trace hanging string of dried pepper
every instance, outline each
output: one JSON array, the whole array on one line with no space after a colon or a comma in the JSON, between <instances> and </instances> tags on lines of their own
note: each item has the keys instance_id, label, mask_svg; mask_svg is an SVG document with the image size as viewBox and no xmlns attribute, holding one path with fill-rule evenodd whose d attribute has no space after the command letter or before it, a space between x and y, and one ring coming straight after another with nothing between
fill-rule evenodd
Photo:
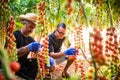
<instances>
[{"instance_id":1,"label":"hanging string of dried pepper","mask_svg":"<svg viewBox=\"0 0 120 80\"><path fill-rule=\"evenodd\" d=\"M37 26L38 29L36 30L39 30L39 33L36 34L40 36L37 36L37 41L40 41L40 39L44 38L43 43L42 52L41 53L43 58L44 57L43 61L41 61L41 59L40 59L39 64L41 66L39 70L43 69L42 70L42 74L44 78L46 73L47 75L49 72L50 71L46 70L44 65L45 65L49 66L50 64L49 63L48 50L48 38L46 36L48 35L48 31L47 28L48 30L46 15L46 3L47 2L43 1L42 2L38 4L38 14L39 12L38 17L38 28ZM42 58L40 57L38 57L38 59L39 61L39 58ZM41 73L40 74L41 76Z\"/></svg>"},{"instance_id":2,"label":"hanging string of dried pepper","mask_svg":"<svg viewBox=\"0 0 120 80\"><path fill-rule=\"evenodd\" d=\"M78 27L76 27L75 30L74 38L75 46L75 47L78 51L80 49L80 47L82 47L83 50L84 46L84 45L82 33L82 26ZM80 65L78 62L79 60L76 59L74 63L75 63L75 72L79 71L78 70L79 67L81 71L80 70L81 74L81 79L84 80L85 80L85 75L84 70L82 66L83 66L83 65L82 61ZM76 57L81 55L80 54L79 51L77 55L76 56ZM81 45L81 46L80 46L80 45Z\"/></svg>"},{"instance_id":3,"label":"hanging string of dried pepper","mask_svg":"<svg viewBox=\"0 0 120 80\"><path fill-rule=\"evenodd\" d=\"M78 51L79 49L79 44L80 46L79 37L79 33L78 35L79 32L78 27L75 27L74 40L75 44L74 42L74 46ZM75 72L79 71L78 70L78 63L76 59L76 58L78 54L76 56L72 56L68 58L74 58L76 60L74 61L75 67Z\"/></svg>"},{"instance_id":4,"label":"hanging string of dried pepper","mask_svg":"<svg viewBox=\"0 0 120 80\"><path fill-rule=\"evenodd\" d=\"M45 57L45 62L47 67L50 67L49 54L48 43L49 45L48 38L49 37L45 37L45 39L43 41L43 48L42 52ZM47 74L50 72L47 70L46 73Z\"/></svg>"},{"instance_id":5,"label":"hanging string of dried pepper","mask_svg":"<svg viewBox=\"0 0 120 80\"><path fill-rule=\"evenodd\" d=\"M95 21L96 19L95 23L96 21L96 26L94 27L99 27L101 30L103 28L102 24L104 23L101 23L105 21L102 20L103 13L102 8L102 2L104 1L100 0L97 0L96 5L96 16L94 17L96 17Z\"/></svg>"},{"instance_id":6,"label":"hanging string of dried pepper","mask_svg":"<svg viewBox=\"0 0 120 80\"><path fill-rule=\"evenodd\" d=\"M74 46L78 51L79 49L79 44L80 46L79 37L79 32L78 27L75 27L74 40L75 44L74 42ZM76 58L79 53L78 54L74 56L70 56L69 58L71 59L75 59L74 63L75 65L75 72L79 71L78 70L78 62Z\"/></svg>"},{"instance_id":7,"label":"hanging string of dried pepper","mask_svg":"<svg viewBox=\"0 0 120 80\"><path fill-rule=\"evenodd\" d=\"M76 49L79 49L80 42L80 38L79 33L80 35L79 28L77 27L75 27L74 40L75 43L74 44Z\"/></svg>"},{"instance_id":8,"label":"hanging string of dried pepper","mask_svg":"<svg viewBox=\"0 0 120 80\"><path fill-rule=\"evenodd\" d=\"M44 78L46 74L49 74L49 69L46 69L46 67L50 67L49 55L48 57L49 53L48 46L48 37L45 37L43 41L42 42L42 49L39 53L38 51L38 64L41 66L39 68L42 70L42 78ZM40 75L41 77L41 74L39 74Z\"/></svg>"},{"instance_id":9,"label":"hanging string of dried pepper","mask_svg":"<svg viewBox=\"0 0 120 80\"><path fill-rule=\"evenodd\" d=\"M111 43L113 39L112 38L113 32L112 34L110 28L108 28L106 32L106 36L105 45L105 55L107 59L106 59L108 63L106 64L110 64L111 61L110 56L111 58L111 53L109 51L110 48L111 50L110 46L111 48Z\"/></svg>"},{"instance_id":10,"label":"hanging string of dried pepper","mask_svg":"<svg viewBox=\"0 0 120 80\"><path fill-rule=\"evenodd\" d=\"M81 80L86 80L85 74L84 63L82 61L80 65L79 65L81 76Z\"/></svg>"},{"instance_id":11,"label":"hanging string of dried pepper","mask_svg":"<svg viewBox=\"0 0 120 80\"><path fill-rule=\"evenodd\" d=\"M9 18L9 19L7 31L7 48L8 54L11 60L17 60L17 52L15 40L16 40L14 36L13 32L16 26L15 22L12 16Z\"/></svg>"},{"instance_id":12,"label":"hanging string of dried pepper","mask_svg":"<svg viewBox=\"0 0 120 80\"><path fill-rule=\"evenodd\" d=\"M8 7L8 3L9 1L4 0L0 2L0 33L3 33L1 34L0 35L0 46L1 44L4 48L4 45L6 41L6 29L8 18L10 15L10 10L11 12L9 5Z\"/></svg>"},{"instance_id":13,"label":"hanging string of dried pepper","mask_svg":"<svg viewBox=\"0 0 120 80\"><path fill-rule=\"evenodd\" d=\"M83 51L85 47L85 44L83 38L83 34L82 36L83 32L82 34L83 26L81 24L79 27L79 32L81 44Z\"/></svg>"},{"instance_id":14,"label":"hanging string of dried pepper","mask_svg":"<svg viewBox=\"0 0 120 80\"><path fill-rule=\"evenodd\" d=\"M99 64L100 65L106 64L105 61L106 63L103 53L103 44L102 40L103 40L101 32L101 30L95 28L93 29L94 33L92 34L91 35L90 41L91 45L92 54L95 60L95 62ZM102 60L101 61L101 59L102 59Z\"/></svg>"},{"instance_id":15,"label":"hanging string of dried pepper","mask_svg":"<svg viewBox=\"0 0 120 80\"><path fill-rule=\"evenodd\" d=\"M46 8L45 1L43 1L36 6L38 6L37 10L38 8L38 25L36 30L37 32L36 31L37 37L37 41L41 41L39 40L43 38L41 37L45 37L47 35L47 31L49 31L45 29L47 29L47 26L44 25L47 25L46 20L47 22L46 15Z\"/></svg>"},{"instance_id":16,"label":"hanging string of dried pepper","mask_svg":"<svg viewBox=\"0 0 120 80\"><path fill-rule=\"evenodd\" d=\"M113 26L112 28L108 28L106 34L106 39L105 44L106 42L105 49L105 55L107 59L108 64L107 62L107 64L111 66L111 73L116 74L117 74L118 67L119 67L118 63L119 59L118 55L119 55L118 47L118 43L117 38L118 38L116 34L115 33L115 29Z\"/></svg>"},{"instance_id":17,"label":"hanging string of dried pepper","mask_svg":"<svg viewBox=\"0 0 120 80\"><path fill-rule=\"evenodd\" d=\"M75 43L75 48L79 49L80 48L80 44L83 50L85 45L84 44L82 32L83 28L81 24L79 27L75 27L75 29L74 39Z\"/></svg>"},{"instance_id":18,"label":"hanging string of dried pepper","mask_svg":"<svg viewBox=\"0 0 120 80\"><path fill-rule=\"evenodd\" d=\"M68 0L67 7L68 11L67 14L70 15L74 12L74 9L72 5L73 0Z\"/></svg>"},{"instance_id":19,"label":"hanging string of dried pepper","mask_svg":"<svg viewBox=\"0 0 120 80\"><path fill-rule=\"evenodd\" d=\"M79 7L79 16L83 16L83 11L81 7Z\"/></svg>"},{"instance_id":20,"label":"hanging string of dried pepper","mask_svg":"<svg viewBox=\"0 0 120 80\"><path fill-rule=\"evenodd\" d=\"M40 71L38 74L39 74L37 77L37 79L41 79L42 80L45 76L45 58L42 52L40 50L38 53L38 67Z\"/></svg>"}]
</instances>

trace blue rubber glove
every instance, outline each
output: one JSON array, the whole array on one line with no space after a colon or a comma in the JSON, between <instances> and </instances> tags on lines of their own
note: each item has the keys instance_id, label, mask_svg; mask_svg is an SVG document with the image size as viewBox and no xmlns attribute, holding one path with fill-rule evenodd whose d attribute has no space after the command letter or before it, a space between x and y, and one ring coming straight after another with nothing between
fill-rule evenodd
<instances>
[{"instance_id":1,"label":"blue rubber glove","mask_svg":"<svg viewBox=\"0 0 120 80\"><path fill-rule=\"evenodd\" d=\"M28 47L29 51L34 52L36 52L41 49L42 46L41 45L39 42L33 42L29 44Z\"/></svg>"},{"instance_id":2,"label":"blue rubber glove","mask_svg":"<svg viewBox=\"0 0 120 80\"><path fill-rule=\"evenodd\" d=\"M55 61L52 57L49 57L50 66L45 65L46 68L50 68L54 65Z\"/></svg>"},{"instance_id":3,"label":"blue rubber glove","mask_svg":"<svg viewBox=\"0 0 120 80\"><path fill-rule=\"evenodd\" d=\"M53 66L55 62L53 58L51 57L49 57L50 63L50 67L52 67Z\"/></svg>"},{"instance_id":4,"label":"blue rubber glove","mask_svg":"<svg viewBox=\"0 0 120 80\"><path fill-rule=\"evenodd\" d=\"M68 48L68 49L64 51L65 55L76 55L77 51L75 48Z\"/></svg>"}]
</instances>

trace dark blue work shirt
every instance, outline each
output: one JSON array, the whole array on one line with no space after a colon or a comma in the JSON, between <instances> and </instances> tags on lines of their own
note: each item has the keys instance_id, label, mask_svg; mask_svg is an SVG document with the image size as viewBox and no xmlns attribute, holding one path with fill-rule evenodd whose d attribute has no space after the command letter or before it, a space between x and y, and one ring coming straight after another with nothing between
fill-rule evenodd
<instances>
[{"instance_id":1,"label":"dark blue work shirt","mask_svg":"<svg viewBox=\"0 0 120 80\"><path fill-rule=\"evenodd\" d=\"M53 33L49 35L49 52L56 52L54 53L59 52L60 52L60 51L62 47L62 45L65 39L65 37L62 39L56 39L55 34L55 32L53 32Z\"/></svg>"},{"instance_id":2,"label":"dark blue work shirt","mask_svg":"<svg viewBox=\"0 0 120 80\"><path fill-rule=\"evenodd\" d=\"M19 71L15 74L21 77L26 79L27 80L34 80L36 76L37 72L38 65L37 64L37 60L35 59L30 59L32 60L27 59L27 57L29 53L26 54L22 56L23 57L18 58L18 62L19 62L21 66L20 71ZM35 41L32 37L28 36L30 37L24 37L21 32L22 31L15 31L14 33L16 40L16 45L17 49L25 46L32 42L36 42Z\"/></svg>"}]
</instances>

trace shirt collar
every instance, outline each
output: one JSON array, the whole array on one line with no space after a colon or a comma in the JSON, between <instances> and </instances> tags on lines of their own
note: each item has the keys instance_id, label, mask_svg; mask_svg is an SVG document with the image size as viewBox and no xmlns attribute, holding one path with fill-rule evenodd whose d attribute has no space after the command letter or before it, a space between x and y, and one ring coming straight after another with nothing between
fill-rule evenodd
<instances>
[{"instance_id":1,"label":"shirt collar","mask_svg":"<svg viewBox=\"0 0 120 80\"><path fill-rule=\"evenodd\" d=\"M57 40L55 36L55 31L50 35L56 40Z\"/></svg>"}]
</instances>

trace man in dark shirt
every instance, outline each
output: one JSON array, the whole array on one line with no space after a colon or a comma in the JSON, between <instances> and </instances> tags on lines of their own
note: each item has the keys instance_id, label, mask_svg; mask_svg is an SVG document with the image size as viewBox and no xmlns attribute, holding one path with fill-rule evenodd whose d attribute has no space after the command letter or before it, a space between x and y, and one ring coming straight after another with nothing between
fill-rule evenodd
<instances>
[{"instance_id":1,"label":"man in dark shirt","mask_svg":"<svg viewBox=\"0 0 120 80\"><path fill-rule=\"evenodd\" d=\"M58 24L56 29L53 33L49 35L49 56L54 57L52 58L56 59L56 63L58 63L59 65L60 62L65 60L65 55L75 55L77 51L75 48L69 48L63 52L61 51L62 45L65 39L66 27L67 26L63 23L59 23L61 24ZM71 77L70 76L67 72L68 69L73 62L75 60L69 60L68 58L67 63L62 73L62 76L67 78Z\"/></svg>"},{"instance_id":2,"label":"man in dark shirt","mask_svg":"<svg viewBox=\"0 0 120 80\"><path fill-rule=\"evenodd\" d=\"M14 32L14 35L16 39L16 45L17 49L18 61L19 62L21 66L20 71L19 71L15 74L25 79L26 80L34 80L36 76L37 72L37 68L38 68L37 64L37 60L35 59L30 59L32 60L27 59L27 57L30 51L33 52L37 52L40 47L41 49L41 47L40 43L36 42L35 41L32 37L29 36L33 31L35 28L37 24L37 15L33 13L29 13L25 15L20 15L19 17L23 25L24 26L20 29L22 30L18 30Z\"/></svg>"}]
</instances>

